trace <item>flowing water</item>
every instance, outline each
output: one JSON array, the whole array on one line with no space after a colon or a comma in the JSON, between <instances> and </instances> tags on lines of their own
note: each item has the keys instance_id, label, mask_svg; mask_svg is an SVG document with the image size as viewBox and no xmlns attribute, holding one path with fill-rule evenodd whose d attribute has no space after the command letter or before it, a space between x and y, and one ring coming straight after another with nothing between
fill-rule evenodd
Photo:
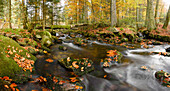
<instances>
[{"instance_id":1,"label":"flowing water","mask_svg":"<svg viewBox=\"0 0 170 91\"><path fill-rule=\"evenodd\" d=\"M92 60L93 60L94 64L95 70L88 74L83 76L84 80L83 81L86 87L86 91L170 91L170 88L165 87L160 84L155 78L154 75L156 71L164 70L165 71L170 73L170 57L166 57L156 54L148 54L152 51L159 52L165 52L165 48L169 47L170 45L160 45L156 46L153 48L146 49L140 48L132 49L128 49L124 47L113 45L97 42L99 41L88 41L89 43L85 46L79 46L75 45L71 42L63 42L62 44L58 44L52 47L52 53L49 55L41 57L37 60L35 65L37 74L45 76L51 74L64 77L69 77L69 73L64 67L60 66L57 60L68 57L77 58L88 58ZM123 55L121 62L122 63L118 65L114 65L109 68L101 68L100 64L100 60L106 58L106 55L108 50L116 50L120 51ZM67 47L67 51L62 51L57 48L61 45ZM53 63L49 63L44 60L48 58L52 58L54 61ZM145 66L149 69L147 70L141 70L140 68L141 66ZM66 40L65 36L60 39ZM105 75L108 77L104 78L104 76Z\"/></svg>"}]
</instances>

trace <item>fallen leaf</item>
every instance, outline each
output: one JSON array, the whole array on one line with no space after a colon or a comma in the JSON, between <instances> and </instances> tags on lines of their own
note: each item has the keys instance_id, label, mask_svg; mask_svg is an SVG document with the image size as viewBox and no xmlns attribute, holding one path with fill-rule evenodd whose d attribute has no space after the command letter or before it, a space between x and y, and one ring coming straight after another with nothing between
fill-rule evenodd
<instances>
[{"instance_id":1,"label":"fallen leaf","mask_svg":"<svg viewBox=\"0 0 170 91\"><path fill-rule=\"evenodd\" d=\"M4 85L5 88L9 88L9 86L8 85Z\"/></svg>"},{"instance_id":2,"label":"fallen leaf","mask_svg":"<svg viewBox=\"0 0 170 91\"><path fill-rule=\"evenodd\" d=\"M46 59L47 62L53 62L53 60L51 59Z\"/></svg>"}]
</instances>

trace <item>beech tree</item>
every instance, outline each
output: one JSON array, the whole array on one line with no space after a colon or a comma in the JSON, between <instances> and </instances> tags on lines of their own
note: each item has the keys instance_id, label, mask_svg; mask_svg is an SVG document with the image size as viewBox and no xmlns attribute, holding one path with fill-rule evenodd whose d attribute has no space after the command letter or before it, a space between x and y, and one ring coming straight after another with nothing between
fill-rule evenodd
<instances>
[{"instance_id":1,"label":"beech tree","mask_svg":"<svg viewBox=\"0 0 170 91\"><path fill-rule=\"evenodd\" d=\"M155 24L155 20L153 14L154 16L153 7L153 0L147 0L147 13L146 18L147 30L151 31L152 30L156 27Z\"/></svg>"},{"instance_id":2,"label":"beech tree","mask_svg":"<svg viewBox=\"0 0 170 91\"><path fill-rule=\"evenodd\" d=\"M164 23L163 28L166 29L169 23L170 19L170 5L167 13L166 18L166 19Z\"/></svg>"},{"instance_id":3,"label":"beech tree","mask_svg":"<svg viewBox=\"0 0 170 91\"><path fill-rule=\"evenodd\" d=\"M116 26L117 21L116 10L116 0L111 0L111 11L110 9L111 13L111 17L110 15L111 22L111 26L112 28L115 24Z\"/></svg>"}]
</instances>

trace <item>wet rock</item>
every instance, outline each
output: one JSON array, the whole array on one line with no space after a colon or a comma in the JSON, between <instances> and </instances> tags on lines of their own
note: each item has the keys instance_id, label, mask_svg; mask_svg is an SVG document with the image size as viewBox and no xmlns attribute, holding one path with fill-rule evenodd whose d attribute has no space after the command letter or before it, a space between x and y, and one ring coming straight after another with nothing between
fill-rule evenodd
<instances>
[{"instance_id":1,"label":"wet rock","mask_svg":"<svg viewBox=\"0 0 170 91\"><path fill-rule=\"evenodd\" d=\"M45 35L45 37L44 35L41 41L41 44L47 46L45 47L50 47L52 45L52 41L49 37Z\"/></svg>"},{"instance_id":2,"label":"wet rock","mask_svg":"<svg viewBox=\"0 0 170 91\"><path fill-rule=\"evenodd\" d=\"M123 42L128 42L128 38L124 38L120 40Z\"/></svg>"},{"instance_id":3,"label":"wet rock","mask_svg":"<svg viewBox=\"0 0 170 91\"><path fill-rule=\"evenodd\" d=\"M82 75L86 74L91 71L94 70L93 64L92 60L86 59L88 58L78 59L73 59L69 57L64 59L59 60L59 61L62 65L68 69L74 70L72 71L77 75Z\"/></svg>"},{"instance_id":4,"label":"wet rock","mask_svg":"<svg viewBox=\"0 0 170 91\"><path fill-rule=\"evenodd\" d=\"M101 67L108 68L106 67L111 67L112 65L116 65L117 63L121 63L122 56L123 56L119 51L115 50L110 50L106 53L110 53L106 55L109 57L104 59L103 60L102 58L100 63Z\"/></svg>"},{"instance_id":5,"label":"wet rock","mask_svg":"<svg viewBox=\"0 0 170 91\"><path fill-rule=\"evenodd\" d=\"M155 76L163 86L165 86L170 87L170 74L166 72L162 71L157 71L155 74Z\"/></svg>"},{"instance_id":6,"label":"wet rock","mask_svg":"<svg viewBox=\"0 0 170 91\"><path fill-rule=\"evenodd\" d=\"M137 35L138 37L143 38L143 36L141 32L138 32Z\"/></svg>"},{"instance_id":7,"label":"wet rock","mask_svg":"<svg viewBox=\"0 0 170 91\"><path fill-rule=\"evenodd\" d=\"M66 51L67 49L67 47L61 46L59 46L59 50Z\"/></svg>"},{"instance_id":8,"label":"wet rock","mask_svg":"<svg viewBox=\"0 0 170 91\"><path fill-rule=\"evenodd\" d=\"M141 43L140 42L143 40L141 38L137 38L137 42Z\"/></svg>"},{"instance_id":9,"label":"wet rock","mask_svg":"<svg viewBox=\"0 0 170 91\"><path fill-rule=\"evenodd\" d=\"M61 44L62 44L63 39L62 41L62 39L58 39L57 38L56 43Z\"/></svg>"},{"instance_id":10,"label":"wet rock","mask_svg":"<svg viewBox=\"0 0 170 91\"><path fill-rule=\"evenodd\" d=\"M26 78L24 78L19 75L22 74L28 74L26 75L30 74L30 71L23 71L23 64L20 68L19 65L17 62L19 59L14 57L18 54L19 55L16 57L20 56L20 60L22 56L23 63L27 58L27 62L29 60L36 60L35 56L34 56L31 54L17 43L17 42L7 37L5 37L0 35L0 40L3 40L0 43L0 52L1 50L0 57L0 77L3 76L8 76L12 78L13 80L14 81L20 83L21 83L28 79ZM18 79L19 78L21 79Z\"/></svg>"},{"instance_id":11,"label":"wet rock","mask_svg":"<svg viewBox=\"0 0 170 91\"><path fill-rule=\"evenodd\" d=\"M165 52L170 52L170 47L165 49L167 51Z\"/></svg>"},{"instance_id":12,"label":"wet rock","mask_svg":"<svg viewBox=\"0 0 170 91\"><path fill-rule=\"evenodd\" d=\"M41 39L42 38L41 35L37 34L35 37L38 39Z\"/></svg>"}]
</instances>

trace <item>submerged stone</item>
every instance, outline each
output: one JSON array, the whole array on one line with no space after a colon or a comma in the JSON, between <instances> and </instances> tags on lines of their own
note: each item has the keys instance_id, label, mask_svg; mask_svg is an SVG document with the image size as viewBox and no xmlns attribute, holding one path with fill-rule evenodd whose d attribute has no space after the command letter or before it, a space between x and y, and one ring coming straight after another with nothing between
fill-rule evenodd
<instances>
[{"instance_id":1,"label":"submerged stone","mask_svg":"<svg viewBox=\"0 0 170 91\"><path fill-rule=\"evenodd\" d=\"M168 47L167 49L166 47L166 52L170 52L170 47Z\"/></svg>"},{"instance_id":2,"label":"submerged stone","mask_svg":"<svg viewBox=\"0 0 170 91\"><path fill-rule=\"evenodd\" d=\"M67 47L61 46L59 46L59 50L66 51L67 49Z\"/></svg>"},{"instance_id":3,"label":"submerged stone","mask_svg":"<svg viewBox=\"0 0 170 91\"><path fill-rule=\"evenodd\" d=\"M78 75L82 75L86 74L94 69L92 60L86 59L88 58L78 59L73 59L69 57L64 59L59 60L59 61L62 65L68 69L72 69L75 74Z\"/></svg>"}]
</instances>

